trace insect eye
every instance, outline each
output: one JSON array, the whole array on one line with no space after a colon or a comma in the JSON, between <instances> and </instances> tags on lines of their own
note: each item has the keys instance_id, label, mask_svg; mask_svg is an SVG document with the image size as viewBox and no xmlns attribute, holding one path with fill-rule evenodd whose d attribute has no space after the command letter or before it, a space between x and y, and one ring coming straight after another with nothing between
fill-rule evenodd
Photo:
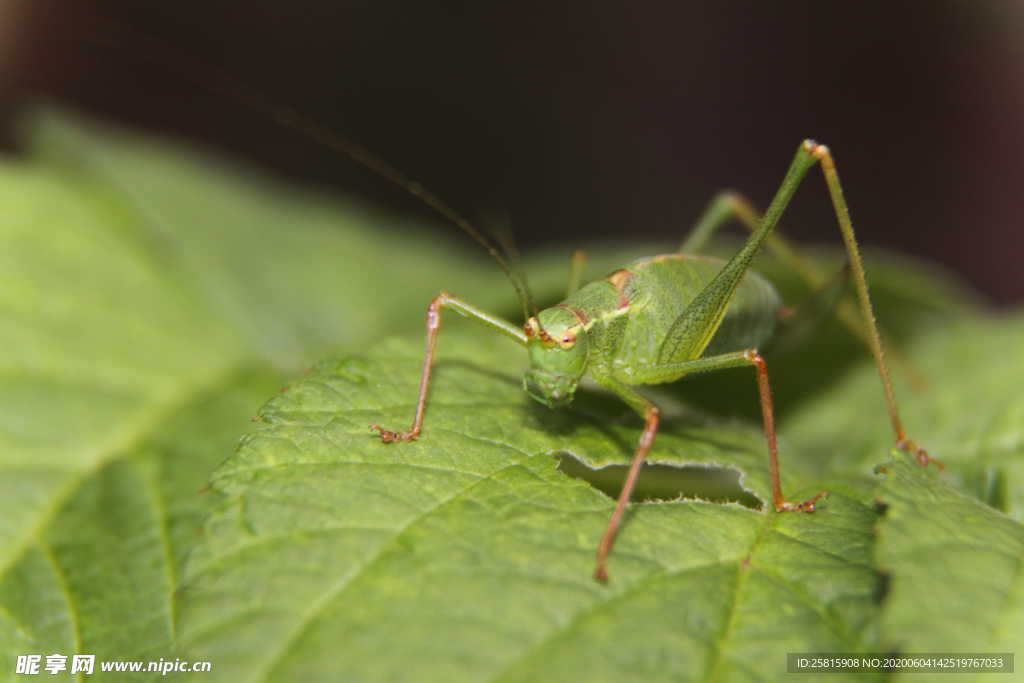
<instances>
[{"instance_id":1,"label":"insect eye","mask_svg":"<svg viewBox=\"0 0 1024 683\"><path fill-rule=\"evenodd\" d=\"M559 344L561 348L566 349L572 348L576 342L576 336L566 335L560 340Z\"/></svg>"}]
</instances>

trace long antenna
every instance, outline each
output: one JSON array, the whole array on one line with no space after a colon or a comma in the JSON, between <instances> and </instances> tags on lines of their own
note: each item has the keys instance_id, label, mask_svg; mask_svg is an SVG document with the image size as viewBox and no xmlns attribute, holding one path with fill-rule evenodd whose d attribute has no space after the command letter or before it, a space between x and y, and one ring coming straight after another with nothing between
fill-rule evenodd
<instances>
[{"instance_id":1,"label":"long antenna","mask_svg":"<svg viewBox=\"0 0 1024 683\"><path fill-rule=\"evenodd\" d=\"M497 246L462 215L428 189L361 145L290 106L279 103L218 68L206 64L158 40L110 20L99 18L94 21L107 33L95 32L89 36L95 42L116 46L134 42L140 47L143 55L150 56L163 67L198 85L229 96L256 112L285 127L299 131L315 142L348 157L357 164L398 186L467 234L492 256L514 287L525 319L538 313L525 276L513 268ZM196 76L204 72L212 73L212 78ZM182 67L187 63L191 68Z\"/></svg>"}]
</instances>

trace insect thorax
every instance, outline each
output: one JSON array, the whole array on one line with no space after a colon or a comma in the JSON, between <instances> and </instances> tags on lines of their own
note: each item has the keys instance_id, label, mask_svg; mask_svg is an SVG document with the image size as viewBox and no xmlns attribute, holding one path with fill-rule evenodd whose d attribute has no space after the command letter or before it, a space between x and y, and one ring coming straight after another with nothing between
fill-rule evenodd
<instances>
[{"instance_id":1,"label":"insect thorax","mask_svg":"<svg viewBox=\"0 0 1024 683\"><path fill-rule=\"evenodd\" d=\"M771 335L778 306L778 296L770 283L753 271L748 271L735 291L720 325L706 348L685 351L677 357L666 358L662 346L673 330L691 311L690 307L696 298L717 276L726 262L716 258L678 254L668 254L637 260L580 290L561 305L562 310L587 319L588 338L591 349L602 348L601 358L608 358L608 370L616 375L620 369L631 371L664 363L690 360L705 355L755 348ZM619 379L630 381L627 372Z\"/></svg>"}]
</instances>

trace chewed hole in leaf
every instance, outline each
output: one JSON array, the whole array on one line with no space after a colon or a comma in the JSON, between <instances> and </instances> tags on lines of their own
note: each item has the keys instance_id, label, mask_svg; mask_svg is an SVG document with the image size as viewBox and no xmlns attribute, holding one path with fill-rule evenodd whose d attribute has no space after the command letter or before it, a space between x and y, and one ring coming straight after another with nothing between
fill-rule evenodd
<instances>
[{"instance_id":1,"label":"chewed hole in leaf","mask_svg":"<svg viewBox=\"0 0 1024 683\"><path fill-rule=\"evenodd\" d=\"M719 468L695 465L679 467L670 465L646 463L642 468L633 495L634 502L670 501L680 499L698 499L716 502L735 502L752 509L761 509L761 503L755 496L741 487L739 483L739 473L731 468ZM618 498L629 469L628 465L611 465L596 469L590 468L572 455L565 452L556 456L559 470L567 475L585 482L614 499Z\"/></svg>"}]
</instances>

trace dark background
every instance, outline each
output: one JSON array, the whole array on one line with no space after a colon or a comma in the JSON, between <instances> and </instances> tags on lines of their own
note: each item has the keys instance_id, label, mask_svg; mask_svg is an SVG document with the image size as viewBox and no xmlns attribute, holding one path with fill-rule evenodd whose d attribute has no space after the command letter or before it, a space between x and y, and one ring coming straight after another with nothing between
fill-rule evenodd
<instances>
[{"instance_id":1,"label":"dark background","mask_svg":"<svg viewBox=\"0 0 1024 683\"><path fill-rule=\"evenodd\" d=\"M22 104L40 96L147 128L189 136L297 178L342 188L407 211L421 210L399 190L211 87L210 70L220 70L354 138L470 215L506 213L521 244L680 238L717 189L738 188L763 206L771 198L800 139L814 136L835 152L862 243L891 246L949 266L1001 305L1024 300L1020 199L1024 173L1024 3L992 0L833 3L738 0L699 3L555 2L482 3L389 1L187 2L0 0L0 110L7 145L14 145L9 123ZM821 176L816 171L783 222L788 232L804 240L839 242Z\"/></svg>"}]
</instances>

